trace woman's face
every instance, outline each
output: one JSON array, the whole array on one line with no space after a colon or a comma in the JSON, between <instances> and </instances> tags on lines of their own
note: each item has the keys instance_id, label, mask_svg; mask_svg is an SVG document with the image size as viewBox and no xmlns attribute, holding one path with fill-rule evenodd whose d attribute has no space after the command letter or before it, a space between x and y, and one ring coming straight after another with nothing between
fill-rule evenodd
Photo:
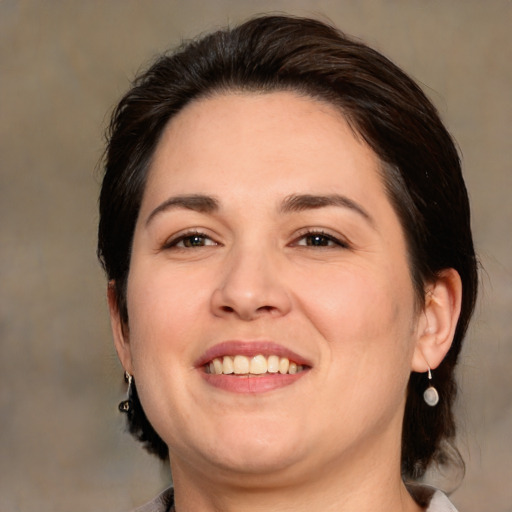
<instances>
[{"instance_id":1,"label":"woman's face","mask_svg":"<svg viewBox=\"0 0 512 512\"><path fill-rule=\"evenodd\" d=\"M168 124L154 156L134 236L127 292L129 324L125 338L116 343L124 366L134 374L141 402L152 425L169 446L173 468L189 466L205 472L215 468L219 473L268 474L320 471L376 456L399 444L406 388L417 338L417 314L402 228L384 190L377 157L354 133L337 110L326 104L287 91L265 94L223 94L191 103Z\"/></svg>"}]
</instances>

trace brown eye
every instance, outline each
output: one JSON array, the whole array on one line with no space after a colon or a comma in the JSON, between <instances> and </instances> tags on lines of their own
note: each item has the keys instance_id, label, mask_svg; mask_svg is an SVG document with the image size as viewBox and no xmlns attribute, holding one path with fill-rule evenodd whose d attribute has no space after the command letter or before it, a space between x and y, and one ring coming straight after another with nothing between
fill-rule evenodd
<instances>
[{"instance_id":1,"label":"brown eye","mask_svg":"<svg viewBox=\"0 0 512 512\"><path fill-rule=\"evenodd\" d=\"M325 233L317 232L311 232L303 235L297 240L296 244L297 246L316 247L320 248L327 247L338 247L347 248L348 244L331 235Z\"/></svg>"},{"instance_id":2,"label":"brown eye","mask_svg":"<svg viewBox=\"0 0 512 512\"><path fill-rule=\"evenodd\" d=\"M194 235L183 238L182 241L183 246L188 248L191 247L201 247L207 245L207 238L201 235Z\"/></svg>"},{"instance_id":3,"label":"brown eye","mask_svg":"<svg viewBox=\"0 0 512 512\"><path fill-rule=\"evenodd\" d=\"M206 235L201 233L191 233L182 235L175 239L170 241L166 244L166 248L198 248L208 246L214 246L218 244Z\"/></svg>"},{"instance_id":4,"label":"brown eye","mask_svg":"<svg viewBox=\"0 0 512 512\"><path fill-rule=\"evenodd\" d=\"M334 245L334 242L328 237L324 235L318 234L313 234L305 237L304 236L305 245L309 246L322 247L333 245Z\"/></svg>"}]
</instances>

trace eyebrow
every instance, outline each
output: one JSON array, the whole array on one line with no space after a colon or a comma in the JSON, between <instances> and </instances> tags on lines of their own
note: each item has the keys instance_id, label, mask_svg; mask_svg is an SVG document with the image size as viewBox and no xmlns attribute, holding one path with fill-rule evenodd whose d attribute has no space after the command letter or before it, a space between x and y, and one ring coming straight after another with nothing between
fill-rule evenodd
<instances>
[{"instance_id":1,"label":"eyebrow","mask_svg":"<svg viewBox=\"0 0 512 512\"><path fill-rule=\"evenodd\" d=\"M181 195L175 196L169 198L159 205L151 212L146 220L146 226L159 214L172 209L186 209L196 211L202 213L211 213L219 209L219 204L218 200L210 196L204 195Z\"/></svg>"},{"instance_id":2,"label":"eyebrow","mask_svg":"<svg viewBox=\"0 0 512 512\"><path fill-rule=\"evenodd\" d=\"M374 220L362 206L345 196L337 194L323 195L299 194L287 196L280 205L279 211L285 214L333 206L346 208L353 211L361 216L366 220L374 227ZM146 226L159 214L172 209L186 209L203 213L212 213L218 211L220 207L219 201L214 197L206 195L192 194L194 195L186 195L172 196L156 207L149 215L146 221Z\"/></svg>"},{"instance_id":3,"label":"eyebrow","mask_svg":"<svg viewBox=\"0 0 512 512\"><path fill-rule=\"evenodd\" d=\"M280 212L287 213L300 212L305 210L316 209L333 206L346 208L360 215L374 227L374 220L364 208L356 202L345 196L337 194L323 195L317 195L303 194L299 195L295 194L285 198L280 207Z\"/></svg>"}]
</instances>

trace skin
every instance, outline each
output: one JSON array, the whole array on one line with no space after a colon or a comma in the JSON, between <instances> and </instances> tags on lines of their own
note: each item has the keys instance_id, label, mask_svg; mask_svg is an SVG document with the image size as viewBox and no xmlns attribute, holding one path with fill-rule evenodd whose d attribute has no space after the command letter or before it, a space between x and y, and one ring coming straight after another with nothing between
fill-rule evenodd
<instances>
[{"instance_id":1,"label":"skin","mask_svg":"<svg viewBox=\"0 0 512 512\"><path fill-rule=\"evenodd\" d=\"M400 440L406 388L410 372L436 368L449 348L460 307L460 280L454 270L443 271L437 282L426 286L426 303L418 309L409 269L403 230L385 192L376 155L356 136L335 107L287 91L267 94L230 93L194 101L169 122L153 158L134 237L127 291L129 325L122 325L111 285L109 299L116 348L124 368L134 375L139 395L150 422L169 446L177 511L243 510L406 511L420 510L407 492L400 478ZM212 386L197 363L207 350L230 339L249 344L271 341L309 361L306 371L290 385L247 394ZM290 195L334 196L345 198L340 203L319 207L285 208ZM216 209L193 206L165 205L172 198L194 195L215 198Z\"/></svg>"}]
</instances>

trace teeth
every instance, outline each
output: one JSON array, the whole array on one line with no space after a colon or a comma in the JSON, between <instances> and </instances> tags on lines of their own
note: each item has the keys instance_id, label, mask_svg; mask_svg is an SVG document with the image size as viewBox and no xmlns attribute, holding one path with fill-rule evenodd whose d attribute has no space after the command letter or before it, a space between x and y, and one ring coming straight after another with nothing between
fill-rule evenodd
<instances>
[{"instance_id":1,"label":"teeth","mask_svg":"<svg viewBox=\"0 0 512 512\"><path fill-rule=\"evenodd\" d=\"M250 373L253 374L263 374L267 372L267 359L262 355L257 355L252 358L250 362Z\"/></svg>"},{"instance_id":2,"label":"teeth","mask_svg":"<svg viewBox=\"0 0 512 512\"><path fill-rule=\"evenodd\" d=\"M223 371L222 373L226 374L230 374L234 373L234 368L233 359L229 356L224 356L223 361Z\"/></svg>"},{"instance_id":3,"label":"teeth","mask_svg":"<svg viewBox=\"0 0 512 512\"><path fill-rule=\"evenodd\" d=\"M298 365L294 362L290 362L288 358L275 355L266 356L260 354L251 358L242 355L228 356L222 358L215 358L205 366L207 373L219 375L222 374L229 375L227 374L245 375L250 374L259 375L267 373L296 374L304 369L302 365Z\"/></svg>"},{"instance_id":4,"label":"teeth","mask_svg":"<svg viewBox=\"0 0 512 512\"><path fill-rule=\"evenodd\" d=\"M286 358L280 358L279 363L279 371L281 374L285 374L289 372L288 371L290 363L288 359Z\"/></svg>"},{"instance_id":5,"label":"teeth","mask_svg":"<svg viewBox=\"0 0 512 512\"><path fill-rule=\"evenodd\" d=\"M279 370L279 357L275 355L272 355L268 357L267 364L267 371L270 373L277 373Z\"/></svg>"},{"instance_id":6,"label":"teeth","mask_svg":"<svg viewBox=\"0 0 512 512\"><path fill-rule=\"evenodd\" d=\"M222 374L223 372L223 362L219 359L217 358L213 360L214 372L216 374Z\"/></svg>"},{"instance_id":7,"label":"teeth","mask_svg":"<svg viewBox=\"0 0 512 512\"><path fill-rule=\"evenodd\" d=\"M241 355L236 355L234 358L234 373L237 374L245 374L249 373L250 365L249 358L245 356Z\"/></svg>"}]
</instances>

